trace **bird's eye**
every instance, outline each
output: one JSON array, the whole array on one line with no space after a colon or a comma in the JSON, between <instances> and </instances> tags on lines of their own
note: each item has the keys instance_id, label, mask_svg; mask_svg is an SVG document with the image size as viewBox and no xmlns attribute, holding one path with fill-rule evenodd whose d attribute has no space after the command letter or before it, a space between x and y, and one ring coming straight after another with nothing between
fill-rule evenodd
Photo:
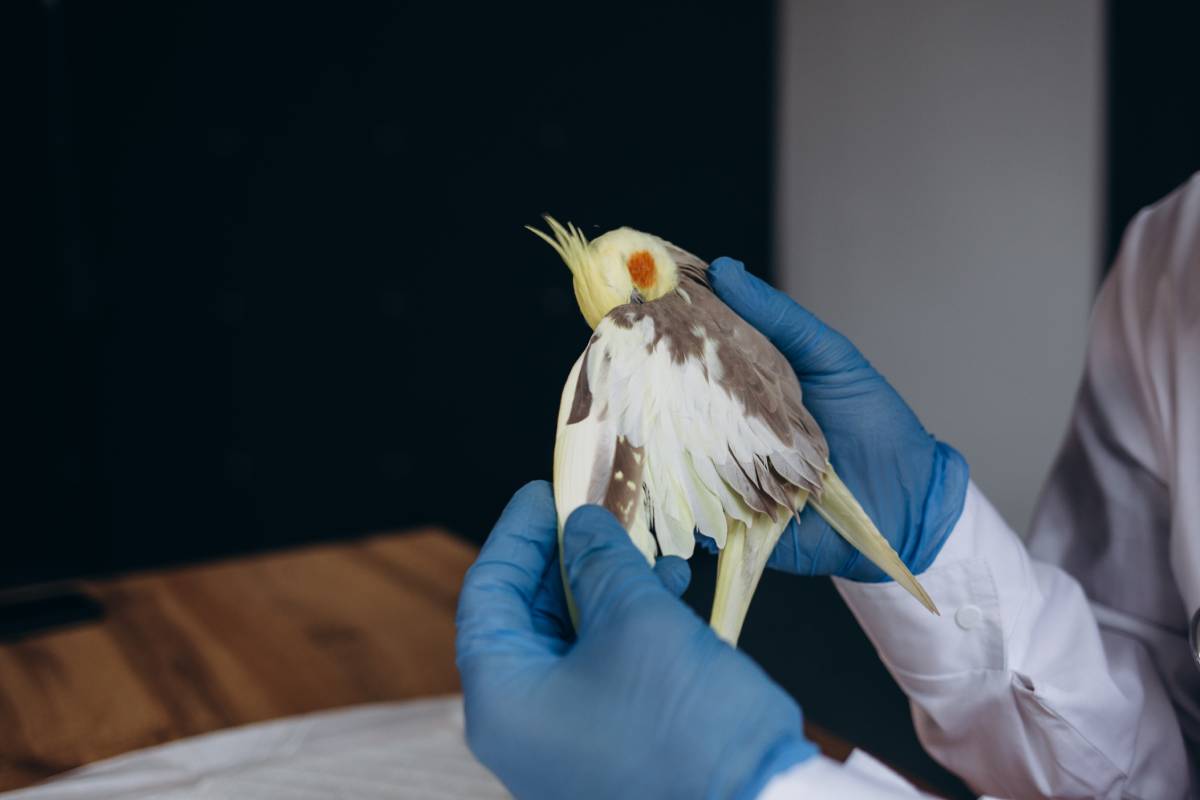
<instances>
[{"instance_id":1,"label":"bird's eye","mask_svg":"<svg viewBox=\"0 0 1200 800\"><path fill-rule=\"evenodd\" d=\"M652 254L645 250L640 250L631 254L626 261L628 271L635 286L642 289L647 289L653 286L656 280L656 264Z\"/></svg>"}]
</instances>

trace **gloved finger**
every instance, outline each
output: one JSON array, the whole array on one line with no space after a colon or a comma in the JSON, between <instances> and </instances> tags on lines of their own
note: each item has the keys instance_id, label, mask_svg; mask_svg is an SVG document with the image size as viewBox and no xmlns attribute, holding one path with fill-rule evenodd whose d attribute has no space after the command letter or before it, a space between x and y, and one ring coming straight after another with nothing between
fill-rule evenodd
<instances>
[{"instance_id":1,"label":"gloved finger","mask_svg":"<svg viewBox=\"0 0 1200 800\"><path fill-rule=\"evenodd\" d=\"M677 597L681 596L688 586L692 576L690 568L686 560L676 556L663 556L656 561L653 570L667 590Z\"/></svg>"},{"instance_id":2,"label":"gloved finger","mask_svg":"<svg viewBox=\"0 0 1200 800\"><path fill-rule=\"evenodd\" d=\"M531 608L534 597L553 554L557 531L557 520L550 483L536 480L520 489L508 504L482 548L479 556L468 572L460 596L457 618L460 639L500 631L531 629Z\"/></svg>"},{"instance_id":3,"label":"gloved finger","mask_svg":"<svg viewBox=\"0 0 1200 800\"><path fill-rule=\"evenodd\" d=\"M709 280L716 294L740 316L763 334L780 350L800 377L835 374L866 365L865 360L851 342L787 296L747 272L742 263L726 257L715 259L708 271Z\"/></svg>"},{"instance_id":4,"label":"gloved finger","mask_svg":"<svg viewBox=\"0 0 1200 800\"><path fill-rule=\"evenodd\" d=\"M563 544L567 577L579 612L582 631L613 613L623 611L653 596L665 596L663 584L650 568L644 557L612 514L599 506L585 505L574 511L568 519L564 528Z\"/></svg>"},{"instance_id":5,"label":"gloved finger","mask_svg":"<svg viewBox=\"0 0 1200 800\"><path fill-rule=\"evenodd\" d=\"M555 555L547 566L541 583L536 593L532 609L534 630L542 634L568 640L573 632L561 579L561 572ZM653 570L667 590L677 597L682 595L690 584L692 573L686 560L673 556L665 556L658 559Z\"/></svg>"},{"instance_id":6,"label":"gloved finger","mask_svg":"<svg viewBox=\"0 0 1200 800\"><path fill-rule=\"evenodd\" d=\"M571 638L574 632L570 622L557 552L557 542L554 550L543 574L541 582L536 592L532 609L533 629L540 634L561 639L565 641Z\"/></svg>"},{"instance_id":7,"label":"gloved finger","mask_svg":"<svg viewBox=\"0 0 1200 800\"><path fill-rule=\"evenodd\" d=\"M780 538L768 561L768 567L797 575L825 575L838 574L838 570L845 565L848 555L857 552L822 519L809 505L801 514L799 525L793 518Z\"/></svg>"}]
</instances>

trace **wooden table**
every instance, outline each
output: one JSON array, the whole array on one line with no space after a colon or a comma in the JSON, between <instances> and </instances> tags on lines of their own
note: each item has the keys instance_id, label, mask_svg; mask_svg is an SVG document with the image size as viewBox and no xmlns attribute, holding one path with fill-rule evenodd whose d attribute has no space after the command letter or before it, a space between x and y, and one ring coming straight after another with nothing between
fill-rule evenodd
<instances>
[{"instance_id":1,"label":"wooden table","mask_svg":"<svg viewBox=\"0 0 1200 800\"><path fill-rule=\"evenodd\" d=\"M454 615L458 589L476 552L473 546L439 530L419 530L189 567L146 572L82 584L108 608L103 620L0 646L0 790L18 788L83 764L151 745L222 728L340 706L451 693L460 689L454 662ZM811 724L806 732L829 755L844 760L852 746Z\"/></svg>"}]
</instances>

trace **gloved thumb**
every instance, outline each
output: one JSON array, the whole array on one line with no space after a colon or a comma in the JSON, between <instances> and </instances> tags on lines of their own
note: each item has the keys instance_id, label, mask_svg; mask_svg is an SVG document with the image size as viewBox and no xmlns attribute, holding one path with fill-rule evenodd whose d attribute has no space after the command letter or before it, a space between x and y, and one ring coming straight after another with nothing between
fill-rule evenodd
<instances>
[{"instance_id":1,"label":"gloved thumb","mask_svg":"<svg viewBox=\"0 0 1200 800\"><path fill-rule=\"evenodd\" d=\"M599 506L589 505L576 510L567 518L563 534L563 553L566 576L580 616L580 625L583 630L603 620L634 610L641 604L682 592L690 578L690 571L681 559L661 559L654 571L613 515Z\"/></svg>"},{"instance_id":2,"label":"gloved thumb","mask_svg":"<svg viewBox=\"0 0 1200 800\"><path fill-rule=\"evenodd\" d=\"M654 572L666 589L677 597L681 596L690 583L691 577L690 568L686 560L676 556L663 556L658 559L654 566Z\"/></svg>"},{"instance_id":3,"label":"gloved thumb","mask_svg":"<svg viewBox=\"0 0 1200 800\"><path fill-rule=\"evenodd\" d=\"M741 262L722 256L714 261L708 271L709 280L716 294L738 315L770 340L788 360L800 377L838 373L866 365L865 360L851 342L786 295L747 272Z\"/></svg>"}]
</instances>

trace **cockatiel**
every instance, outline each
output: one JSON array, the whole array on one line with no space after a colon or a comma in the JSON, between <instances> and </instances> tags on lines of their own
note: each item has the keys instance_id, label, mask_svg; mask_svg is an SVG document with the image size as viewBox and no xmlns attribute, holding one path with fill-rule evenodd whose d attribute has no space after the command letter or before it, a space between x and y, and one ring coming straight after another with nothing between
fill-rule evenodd
<instances>
[{"instance_id":1,"label":"cockatiel","mask_svg":"<svg viewBox=\"0 0 1200 800\"><path fill-rule=\"evenodd\" d=\"M728 308L710 289L705 261L655 236L623 227L589 241L577 227L544 217L554 236L528 228L552 246L570 269L578 305L594 334L566 380L559 411L554 457L553 482L561 538L565 519L578 506L594 502L612 511L650 562L658 553L689 558L695 547L694 528L714 540L719 550L717 579L710 624L720 637L735 645L753 594L770 555L789 520L809 502L837 532L936 614L934 603L833 470L824 435L803 404L800 384L784 356L761 334Z\"/></svg>"}]
</instances>

